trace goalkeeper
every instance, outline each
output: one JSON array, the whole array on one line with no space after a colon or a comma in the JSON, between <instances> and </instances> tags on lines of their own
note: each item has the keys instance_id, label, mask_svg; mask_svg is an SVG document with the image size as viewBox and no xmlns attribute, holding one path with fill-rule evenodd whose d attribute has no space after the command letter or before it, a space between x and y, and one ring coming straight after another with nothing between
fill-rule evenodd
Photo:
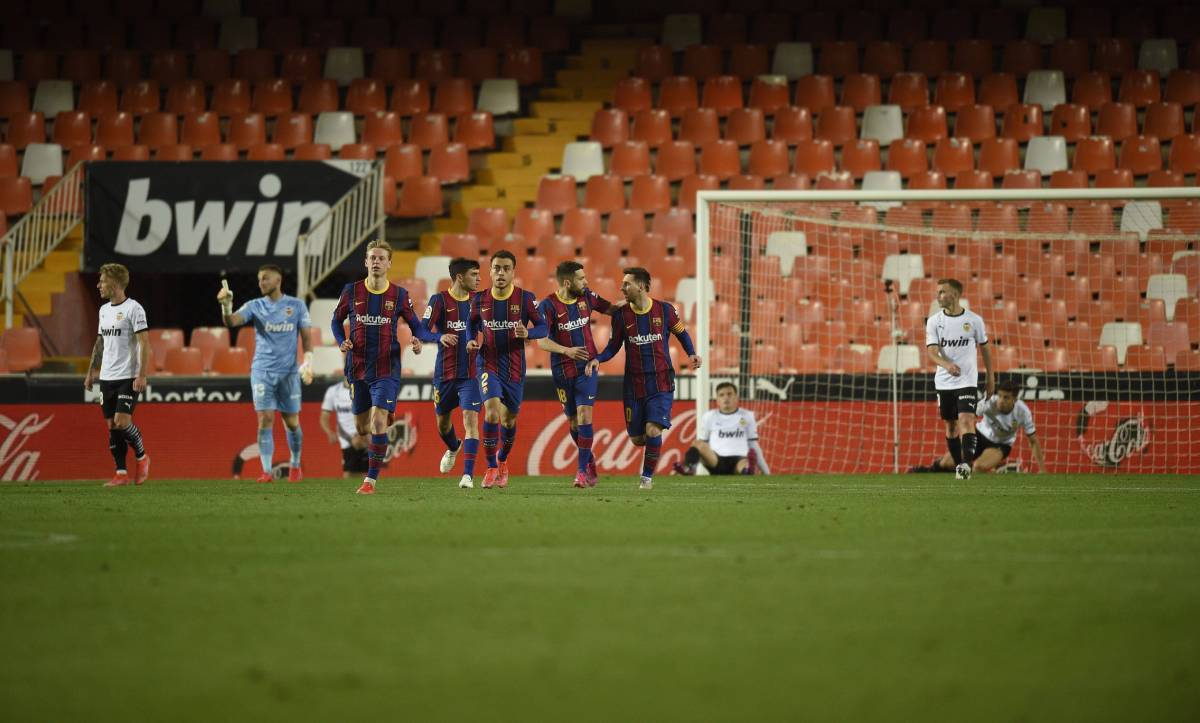
<instances>
[{"instance_id":1,"label":"goalkeeper","mask_svg":"<svg viewBox=\"0 0 1200 723\"><path fill-rule=\"evenodd\" d=\"M282 415L290 454L289 482L299 482L302 478L301 465L302 433L299 416L301 408L301 379L306 385L312 382L312 345L310 335L311 322L307 308L301 300L282 293L282 268L269 264L260 267L257 274L258 285L262 296L245 303L237 311L233 312L233 295L225 281L217 295L225 325L231 327L253 324L255 331L255 347L251 370L251 391L258 422L258 448L263 470L257 482L268 483L272 481L274 442L273 426L276 410ZM297 338L302 347L304 355L302 364L297 365Z\"/></svg>"}]
</instances>

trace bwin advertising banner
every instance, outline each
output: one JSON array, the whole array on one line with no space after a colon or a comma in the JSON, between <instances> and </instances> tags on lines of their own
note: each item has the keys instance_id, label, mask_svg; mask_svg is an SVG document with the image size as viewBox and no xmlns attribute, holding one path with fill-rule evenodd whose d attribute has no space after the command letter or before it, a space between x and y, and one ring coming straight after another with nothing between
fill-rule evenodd
<instances>
[{"instance_id":1,"label":"bwin advertising banner","mask_svg":"<svg viewBox=\"0 0 1200 723\"><path fill-rule=\"evenodd\" d=\"M274 263L287 270L294 270L297 236L306 232L372 168L369 161L208 162L108 162L88 164L86 179L85 267L94 272L104 263L118 262L135 271L194 273L225 271L253 272L263 263ZM324 227L309 239L311 255L317 253L325 241Z\"/></svg>"}]
</instances>

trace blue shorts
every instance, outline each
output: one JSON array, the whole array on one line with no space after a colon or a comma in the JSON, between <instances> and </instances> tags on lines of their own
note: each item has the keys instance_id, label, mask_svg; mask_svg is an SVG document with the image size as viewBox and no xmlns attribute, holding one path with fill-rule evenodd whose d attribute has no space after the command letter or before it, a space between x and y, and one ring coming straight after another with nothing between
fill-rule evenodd
<instances>
[{"instance_id":1,"label":"blue shorts","mask_svg":"<svg viewBox=\"0 0 1200 723\"><path fill-rule=\"evenodd\" d=\"M398 395L399 380L389 377L385 377L367 381L351 381L352 412L356 415L364 413L373 407L384 409L390 413L394 412Z\"/></svg>"},{"instance_id":2,"label":"blue shorts","mask_svg":"<svg viewBox=\"0 0 1200 723\"><path fill-rule=\"evenodd\" d=\"M559 401L562 405L565 416L571 419L576 419L578 407L585 406L594 406L598 387L598 373L590 375L585 375L569 378L555 378L555 384Z\"/></svg>"},{"instance_id":3,"label":"blue shorts","mask_svg":"<svg viewBox=\"0 0 1200 723\"><path fill-rule=\"evenodd\" d=\"M473 378L434 382L433 399L435 406L435 414L440 415L448 414L456 407L461 407L464 411L479 412L481 405L481 396L479 380Z\"/></svg>"},{"instance_id":4,"label":"blue shorts","mask_svg":"<svg viewBox=\"0 0 1200 723\"><path fill-rule=\"evenodd\" d=\"M632 437L645 435L645 427L647 423L653 423L665 429L671 428L671 413L673 397L672 392L661 392L642 398L638 398L626 393L624 399L626 426L628 434Z\"/></svg>"},{"instance_id":5,"label":"blue shorts","mask_svg":"<svg viewBox=\"0 0 1200 723\"><path fill-rule=\"evenodd\" d=\"M491 372L484 371L480 376L480 386L483 400L486 401L493 398L499 398L507 409L514 415L518 413L523 397L523 381L512 381L499 378Z\"/></svg>"},{"instance_id":6,"label":"blue shorts","mask_svg":"<svg viewBox=\"0 0 1200 723\"><path fill-rule=\"evenodd\" d=\"M272 372L252 372L250 378L253 403L256 411L267 411L276 410L285 414L295 414L301 411L301 384L299 375L296 371L286 373Z\"/></svg>"}]
</instances>

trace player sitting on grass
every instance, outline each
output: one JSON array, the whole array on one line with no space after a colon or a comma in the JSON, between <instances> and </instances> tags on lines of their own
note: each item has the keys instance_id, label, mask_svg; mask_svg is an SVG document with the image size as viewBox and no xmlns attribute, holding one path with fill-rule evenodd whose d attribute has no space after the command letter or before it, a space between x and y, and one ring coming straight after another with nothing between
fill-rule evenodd
<instances>
[{"instance_id":1,"label":"player sitting on grass","mask_svg":"<svg viewBox=\"0 0 1200 723\"><path fill-rule=\"evenodd\" d=\"M438 342L438 337L430 333L417 317L407 290L390 282L387 276L393 251L386 241L377 239L367 244L366 260L367 278L344 286L333 315L331 326L332 332L342 351L346 352L345 376L350 381L354 412L359 435L371 434L368 449L369 468L357 494L373 494L386 453L388 417L395 409L401 374L401 349L397 335L399 322L403 319L413 334L411 344L415 353L420 353L421 341ZM349 318L349 335L343 328L343 322Z\"/></svg>"},{"instance_id":2,"label":"player sitting on grass","mask_svg":"<svg viewBox=\"0 0 1200 723\"><path fill-rule=\"evenodd\" d=\"M150 459L145 450L141 433L132 418L138 395L145 389L150 362L150 350L147 319L143 307L124 293L129 281L129 272L123 265L114 263L101 265L97 287L101 297L109 302L100 307L98 334L84 382L85 389L91 391L94 381L99 380L102 398L102 410L108 432L109 446L116 468L114 476L105 487L123 486L130 482L126 469L128 449L132 445L136 458L136 473L134 483L140 486L148 478Z\"/></svg>"},{"instance_id":3,"label":"player sitting on grass","mask_svg":"<svg viewBox=\"0 0 1200 723\"><path fill-rule=\"evenodd\" d=\"M671 427L671 411L675 375L668 347L670 335L675 335L685 352L693 369L700 368L702 361L674 307L670 304L650 297L651 276L645 268L631 267L624 273L621 288L627 304L612 316L612 335L606 348L588 366L589 374L601 363L610 360L624 344L625 351L625 369L623 389L623 401L628 435L635 445L645 447L640 488L646 490L652 489L653 477L661 451L663 430Z\"/></svg>"},{"instance_id":4,"label":"player sitting on grass","mask_svg":"<svg viewBox=\"0 0 1200 723\"><path fill-rule=\"evenodd\" d=\"M674 464L675 473L694 476L698 464L702 463L709 473L714 475L753 474L760 470L765 474L769 474L769 469L759 443L755 417L752 411L739 407L738 389L732 382L721 382L715 389L718 408L707 410L700 420L696 439L686 453L684 462Z\"/></svg>"},{"instance_id":5,"label":"player sitting on grass","mask_svg":"<svg viewBox=\"0 0 1200 723\"><path fill-rule=\"evenodd\" d=\"M606 313L615 306L587 287L586 272L578 261L565 261L556 266L556 279L559 288L540 303L540 310L549 327L549 337L537 340L539 347L551 353L551 369L558 397L570 424L570 432L578 448L578 467L574 482L575 487L595 486L598 477L591 453L593 437L593 412L598 382L597 370L587 371L587 362L597 355L590 325L592 311Z\"/></svg>"},{"instance_id":6,"label":"player sitting on grass","mask_svg":"<svg viewBox=\"0 0 1200 723\"><path fill-rule=\"evenodd\" d=\"M496 486L503 488L508 485L509 475L506 462L515 442L517 418L522 400L526 367L525 340L546 337L547 331L546 322L538 310L535 294L514 285L517 258L510 252L501 250L492 257L490 271L492 283L491 289L475 293L472 304L471 329L472 339L468 344L468 351L479 350L482 361L480 384L485 410L482 438L488 466L482 485L486 488ZM503 433L503 443L497 456L498 437ZM478 331L482 333L482 341L477 342L474 337Z\"/></svg>"},{"instance_id":7,"label":"player sitting on grass","mask_svg":"<svg viewBox=\"0 0 1200 723\"><path fill-rule=\"evenodd\" d=\"M1036 429L1030 408L1017 396L1021 387L1016 380L1007 379L1000 383L996 394L978 402L975 412L979 419L977 426L977 446L973 464L974 471L985 473L999 468L1008 459L1019 429L1023 430L1036 460L1039 471L1045 471L1044 453L1036 436ZM954 470L955 460L947 453L929 465L911 468L910 472L946 472Z\"/></svg>"},{"instance_id":8,"label":"player sitting on grass","mask_svg":"<svg viewBox=\"0 0 1200 723\"><path fill-rule=\"evenodd\" d=\"M444 474L452 470L459 452L465 451L463 474L458 485L461 489L473 488L473 475L479 444L479 415L481 400L476 355L467 351L472 299L480 283L480 266L477 260L456 257L449 264L448 270L452 283L450 289L438 293L430 299L424 315L426 327L432 333L442 334L433 373L433 396L438 432L447 449L440 462L440 472ZM460 441L456 435L451 415L456 406L462 410L464 440Z\"/></svg>"},{"instance_id":9,"label":"player sitting on grass","mask_svg":"<svg viewBox=\"0 0 1200 723\"><path fill-rule=\"evenodd\" d=\"M225 325L231 328L253 323L255 334L255 347L250 376L252 398L258 422L258 445L262 469L258 483L273 482L274 423L276 410L282 415L290 454L288 481L295 482L302 480L301 457L303 435L300 424L301 382L307 385L312 382L312 346L310 336L311 323L307 307L300 299L282 293L282 268L269 264L259 267L257 278L261 297L247 301L236 313L232 311L233 295L225 282L217 295ZM304 362L298 366L296 358L297 338L304 352Z\"/></svg>"}]
</instances>

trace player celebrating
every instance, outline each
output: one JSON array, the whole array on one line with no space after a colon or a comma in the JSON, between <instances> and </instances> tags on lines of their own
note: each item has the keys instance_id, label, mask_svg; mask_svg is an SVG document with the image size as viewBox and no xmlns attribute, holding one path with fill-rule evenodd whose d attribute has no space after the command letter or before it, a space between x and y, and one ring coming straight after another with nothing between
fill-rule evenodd
<instances>
[{"instance_id":1,"label":"player celebrating","mask_svg":"<svg viewBox=\"0 0 1200 723\"><path fill-rule=\"evenodd\" d=\"M471 313L472 337L482 331L482 342L473 339L468 344L468 351L479 349L482 360L480 383L485 410L483 429L483 442L488 468L482 483L483 487L507 487L509 475L506 462L515 441L517 417L522 399L526 367L525 340L542 338L547 335L546 321L538 309L535 294L514 285L516 258L510 251L498 251L491 259L490 273L492 284L490 289L476 293L473 298ZM497 456L498 438L503 433L502 445Z\"/></svg>"},{"instance_id":2,"label":"player celebrating","mask_svg":"<svg viewBox=\"0 0 1200 723\"><path fill-rule=\"evenodd\" d=\"M627 303L612 319L612 335L606 348L588 365L589 372L615 355L621 345L625 345L625 371L623 393L627 430L631 440L636 446L645 446L640 489L652 490L654 473L660 455L663 430L671 427L671 411L675 373L670 359L667 332L676 336L687 355L693 369L698 369L702 361L675 309L671 304L650 298L649 292L651 277L646 269L639 267L627 268L622 281L621 289Z\"/></svg>"},{"instance_id":3,"label":"player celebrating","mask_svg":"<svg viewBox=\"0 0 1200 723\"><path fill-rule=\"evenodd\" d=\"M541 301L539 308L549 327L549 337L537 340L539 347L551 353L551 369L558 396L570 424L570 433L578 447L578 469L574 482L575 487L595 486L598 477L591 451L593 436L593 408L597 390L598 376L595 369L588 373L586 362L597 355L590 327L590 316L593 311L604 313L617 307L587 287L586 274L580 262L568 260L557 265L555 274L559 289Z\"/></svg>"},{"instance_id":4,"label":"player celebrating","mask_svg":"<svg viewBox=\"0 0 1200 723\"><path fill-rule=\"evenodd\" d=\"M1040 471L1046 470L1043 451L1036 436L1036 429L1030 408L1017 396L1021 387L1016 380L1006 379L998 384L996 394L978 402L974 413L980 418L977 425L977 446L972 465L975 472L987 472L997 469L1008 459L1019 429L1023 429ZM909 472L933 472L950 471L956 464L948 452L928 466L913 467Z\"/></svg>"},{"instance_id":5,"label":"player celebrating","mask_svg":"<svg viewBox=\"0 0 1200 723\"><path fill-rule=\"evenodd\" d=\"M84 382L85 389L90 391L95 381L99 379L102 398L102 409L109 436L109 447L115 463L116 473L104 486L113 487L130 484L126 464L128 448L133 447L136 459L135 484L140 485L148 479L150 462L140 431L131 419L138 395L146 388L150 359L147 319L143 307L124 293L129 281L129 271L122 264L110 263L101 266L97 285L101 298L110 302L100 308L98 334Z\"/></svg>"},{"instance_id":6,"label":"player celebrating","mask_svg":"<svg viewBox=\"0 0 1200 723\"><path fill-rule=\"evenodd\" d=\"M342 351L346 352L345 374L350 383L358 434L365 436L370 433L367 474L357 494L373 494L386 453L388 416L394 412L401 374L401 348L397 339L398 323L402 319L413 333L411 346L419 354L422 341L435 342L439 339L428 332L415 313L407 290L389 281L387 275L391 263L392 249L384 239L376 239L367 244L365 263L367 274L365 279L348 284L342 290L331 324L332 332ZM343 328L343 322L349 319L349 335Z\"/></svg>"},{"instance_id":7,"label":"player celebrating","mask_svg":"<svg viewBox=\"0 0 1200 723\"><path fill-rule=\"evenodd\" d=\"M277 409L283 419L290 456L288 480L296 483L302 479L301 458L303 435L300 424L301 394L300 383L312 383L312 362L311 323L307 308L300 299L282 293L283 269L271 263L259 267L257 278L261 297L247 302L236 312L232 311L233 295L225 281L217 296L222 312L223 323L231 328L253 323L255 334L255 347L250 376L252 396L258 424L258 446L262 471L256 482L267 483L273 482L274 424ZM304 352L304 362L297 367L296 356L297 338Z\"/></svg>"},{"instance_id":8,"label":"player celebrating","mask_svg":"<svg viewBox=\"0 0 1200 723\"><path fill-rule=\"evenodd\" d=\"M702 463L709 473L714 475L755 474L760 468L764 474L769 474L769 469L758 441L756 418L751 410L740 408L737 388L732 382L721 382L715 389L717 408L706 411L700 420L696 439L686 453L684 462L674 464L676 474L694 475L697 464Z\"/></svg>"},{"instance_id":9,"label":"player celebrating","mask_svg":"<svg viewBox=\"0 0 1200 723\"><path fill-rule=\"evenodd\" d=\"M449 265L451 288L433 295L423 315L428 332L442 334L434 369L434 403L439 435L447 447L440 464L440 471L444 474L452 470L459 451L465 451L464 470L458 486L464 489L473 488L473 474L479 443L478 417L481 398L475 355L467 351L472 296L478 289L480 281L479 261L459 257L452 260ZM460 441L456 436L451 414L455 406L462 409L464 440Z\"/></svg>"},{"instance_id":10,"label":"player celebrating","mask_svg":"<svg viewBox=\"0 0 1200 723\"><path fill-rule=\"evenodd\" d=\"M936 365L935 384L941 418L945 421L947 446L955 464L956 479L969 479L972 471L971 461L975 459L977 442L975 416L978 388L976 348L982 353L986 372L986 388L988 397L994 393L995 380L984 322L981 317L960 305L963 284L955 279L940 279L936 298L941 309L926 321L927 356Z\"/></svg>"}]
</instances>

